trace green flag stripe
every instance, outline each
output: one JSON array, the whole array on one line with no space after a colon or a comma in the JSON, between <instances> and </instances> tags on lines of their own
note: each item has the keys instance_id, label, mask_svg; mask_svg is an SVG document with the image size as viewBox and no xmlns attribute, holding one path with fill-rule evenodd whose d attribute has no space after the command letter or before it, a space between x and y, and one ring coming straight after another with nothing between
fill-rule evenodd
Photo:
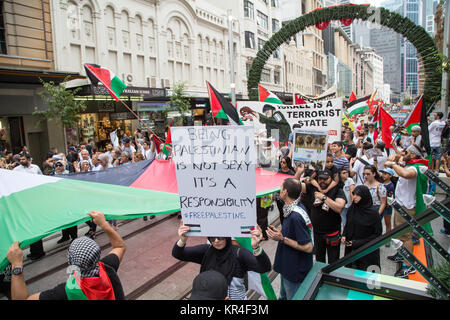
<instances>
[{"instance_id":1,"label":"green flag stripe","mask_svg":"<svg viewBox=\"0 0 450 320\"><path fill-rule=\"evenodd\" d=\"M150 214L161 214L177 212L180 210L178 194L162 192L105 184L65 179L52 183L47 183L31 188L16 192L0 198L0 260L0 272L7 265L6 252L10 245L15 241L19 241L21 249L40 239L63 229L86 222L92 218L86 214L94 209L104 213L107 219L128 219L140 217Z\"/></svg>"}]
</instances>

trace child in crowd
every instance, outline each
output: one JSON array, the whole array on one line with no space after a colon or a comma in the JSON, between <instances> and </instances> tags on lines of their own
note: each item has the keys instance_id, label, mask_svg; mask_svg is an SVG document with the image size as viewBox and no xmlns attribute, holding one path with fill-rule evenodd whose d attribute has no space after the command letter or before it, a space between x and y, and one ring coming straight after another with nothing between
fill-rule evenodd
<instances>
[{"instance_id":1,"label":"child in crowd","mask_svg":"<svg viewBox=\"0 0 450 320\"><path fill-rule=\"evenodd\" d=\"M383 184L386 190L386 193L387 197L394 197L395 186L392 180L394 176L394 172L393 169L389 168L384 168L386 169L380 170L381 176L383 180ZM389 204L386 204L386 206L382 213L381 218L385 217L384 218L384 220L386 228L386 232L388 232L392 230L391 220L393 209ZM388 248L390 245L389 241L386 245Z\"/></svg>"},{"instance_id":2,"label":"child in crowd","mask_svg":"<svg viewBox=\"0 0 450 320\"><path fill-rule=\"evenodd\" d=\"M352 203L353 195L353 191L355 187L355 183L352 178L349 177L349 170L345 168L341 168L339 171L340 182L343 186L343 190L345 194L347 202L342 212L341 213L341 217L343 226L345 226L346 222L346 217L348 209Z\"/></svg>"}]
</instances>

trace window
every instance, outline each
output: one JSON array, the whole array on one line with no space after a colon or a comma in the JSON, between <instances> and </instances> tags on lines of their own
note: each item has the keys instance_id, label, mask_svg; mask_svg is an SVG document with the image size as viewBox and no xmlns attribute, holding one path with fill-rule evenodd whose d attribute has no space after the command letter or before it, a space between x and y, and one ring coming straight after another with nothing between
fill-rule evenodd
<instances>
[{"instance_id":1,"label":"window","mask_svg":"<svg viewBox=\"0 0 450 320\"><path fill-rule=\"evenodd\" d=\"M280 71L274 71L274 83L276 84L280 84Z\"/></svg>"},{"instance_id":2,"label":"window","mask_svg":"<svg viewBox=\"0 0 450 320\"><path fill-rule=\"evenodd\" d=\"M272 19L272 32L275 33L280 29L280 22L276 19Z\"/></svg>"},{"instance_id":3,"label":"window","mask_svg":"<svg viewBox=\"0 0 450 320\"><path fill-rule=\"evenodd\" d=\"M255 49L255 43L254 34L252 32L246 31L245 32L245 46L246 48Z\"/></svg>"},{"instance_id":4,"label":"window","mask_svg":"<svg viewBox=\"0 0 450 320\"><path fill-rule=\"evenodd\" d=\"M261 82L270 82L270 70L264 69L261 72Z\"/></svg>"},{"instance_id":5,"label":"window","mask_svg":"<svg viewBox=\"0 0 450 320\"><path fill-rule=\"evenodd\" d=\"M259 11L257 11L257 25L265 29L268 29L268 16Z\"/></svg>"},{"instance_id":6,"label":"window","mask_svg":"<svg viewBox=\"0 0 450 320\"><path fill-rule=\"evenodd\" d=\"M280 59L280 52L278 47L273 53L273 58Z\"/></svg>"},{"instance_id":7,"label":"window","mask_svg":"<svg viewBox=\"0 0 450 320\"><path fill-rule=\"evenodd\" d=\"M244 16L248 18L254 19L254 7L252 2L245 0L244 1Z\"/></svg>"},{"instance_id":8,"label":"window","mask_svg":"<svg viewBox=\"0 0 450 320\"><path fill-rule=\"evenodd\" d=\"M0 6L0 54L7 54L7 46L5 34L6 34L4 18L3 11L3 1L1 1Z\"/></svg>"},{"instance_id":9,"label":"window","mask_svg":"<svg viewBox=\"0 0 450 320\"><path fill-rule=\"evenodd\" d=\"M266 41L265 41L262 39L258 38L258 50L261 50L263 47Z\"/></svg>"},{"instance_id":10,"label":"window","mask_svg":"<svg viewBox=\"0 0 450 320\"><path fill-rule=\"evenodd\" d=\"M252 64L252 63L247 62L246 65L246 73L248 79L249 74Z\"/></svg>"},{"instance_id":11,"label":"window","mask_svg":"<svg viewBox=\"0 0 450 320\"><path fill-rule=\"evenodd\" d=\"M279 6L278 0L271 0L271 3L272 7L278 8Z\"/></svg>"}]
</instances>

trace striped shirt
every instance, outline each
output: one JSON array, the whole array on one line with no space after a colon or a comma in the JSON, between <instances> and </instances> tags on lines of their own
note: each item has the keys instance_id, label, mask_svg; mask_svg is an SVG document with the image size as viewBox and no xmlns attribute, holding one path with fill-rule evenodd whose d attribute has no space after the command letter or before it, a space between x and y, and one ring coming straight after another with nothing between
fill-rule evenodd
<instances>
[{"instance_id":1,"label":"striped shirt","mask_svg":"<svg viewBox=\"0 0 450 320\"><path fill-rule=\"evenodd\" d=\"M348 170L349 168L349 163L348 159L344 156L343 156L339 158L334 157L334 158L333 162L335 167L338 169L344 168Z\"/></svg>"}]
</instances>

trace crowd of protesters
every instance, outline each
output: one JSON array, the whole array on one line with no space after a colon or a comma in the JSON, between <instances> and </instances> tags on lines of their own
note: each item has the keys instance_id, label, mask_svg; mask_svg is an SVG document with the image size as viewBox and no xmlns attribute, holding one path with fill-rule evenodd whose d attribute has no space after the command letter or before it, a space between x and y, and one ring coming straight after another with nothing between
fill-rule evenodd
<instances>
[{"instance_id":1,"label":"crowd of protesters","mask_svg":"<svg viewBox=\"0 0 450 320\"><path fill-rule=\"evenodd\" d=\"M262 197L257 207L258 227L251 232L252 251L239 247L231 237L208 237L209 244L187 247L189 226L181 225L178 231L179 240L173 246L172 254L175 258L200 264L201 273L194 283L193 298L207 299L208 291L217 298L237 300L246 299L245 275L247 271L262 273L268 272L272 267L270 259L261 246L262 241L270 240L278 242L272 268L281 275L280 299L292 299L311 268L314 260L330 264L406 221L389 205L387 199L392 197L412 216L416 215L416 196L418 168L410 164L425 164L426 152L423 145L419 126L412 127L411 134L395 125L390 128L392 148L385 148L384 139L374 123L365 123L362 116L351 128L349 123L344 123L340 141L330 143L324 168L312 168L306 163L294 164L291 158L293 148L292 134L285 146L264 141L264 150L277 153L279 167L276 171L292 176L284 181L279 192L272 197ZM67 156L52 149L40 168L31 164L31 158L25 149L18 156L7 152L0 165L4 168L48 175L61 175L75 172L96 171L149 159L154 159L159 153L151 136L136 130L134 137L122 137L120 146L106 145L105 150L98 150L92 141L84 145L70 146ZM445 121L442 113L438 112L430 122L429 127L432 161L431 170L450 176L448 128L449 120ZM97 225L107 230L108 236L121 244L115 256L111 258L108 276L117 277L116 272L124 251L124 243L108 226L100 213L92 213L93 219L89 236ZM70 299L68 291L62 292L63 285L44 293L29 295L19 273L13 298L51 298ZM381 265L380 248L347 266L362 270ZM397 253L387 259L403 263L394 276L405 278L417 271L404 260L402 256ZM282 226L278 228L267 223L268 211L273 208L271 201L276 202ZM11 264L21 265L21 253L16 242L7 254ZM411 252L416 241L414 233L410 232L399 238ZM98 276L102 271L95 267L99 261L97 252L94 267L90 266L82 277ZM110 289L110 297L124 298L119 280ZM94 242L85 240L86 251L99 251ZM76 235L66 231L61 240L76 239ZM435 191L434 183L428 182L424 190L431 193ZM450 237L450 231L446 223L440 232ZM221 283L220 288L214 294L214 279ZM224 276L219 280L213 273L218 272ZM209 279L211 286L206 285L201 278Z\"/></svg>"}]
</instances>

